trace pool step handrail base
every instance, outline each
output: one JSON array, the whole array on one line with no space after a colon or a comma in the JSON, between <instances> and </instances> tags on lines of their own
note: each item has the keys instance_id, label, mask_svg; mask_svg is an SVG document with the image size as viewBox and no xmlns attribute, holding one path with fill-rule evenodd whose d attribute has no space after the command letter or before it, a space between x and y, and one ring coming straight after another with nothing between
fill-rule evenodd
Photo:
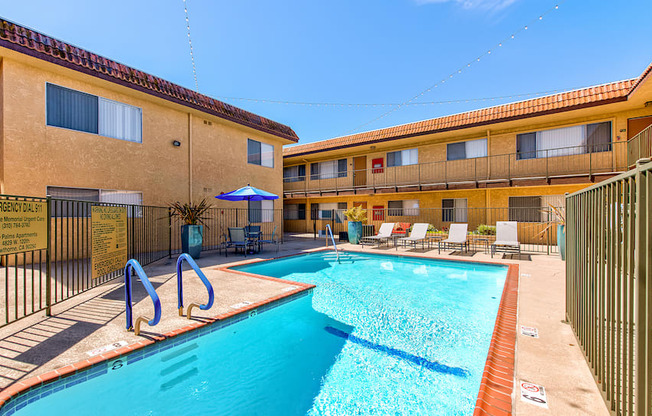
<instances>
[{"instance_id":1,"label":"pool step handrail base","mask_svg":"<svg viewBox=\"0 0 652 416\"><path fill-rule=\"evenodd\" d=\"M208 300L206 304L202 305L195 303L191 303L186 310L187 319L191 319L192 315L191 315L193 307L198 307L202 310L207 310L211 308L214 302L214 291L210 282L192 257L187 253L182 253L178 258L176 263L178 295L178 304L179 316L184 316L183 309L184 307L183 302L182 265L184 261L194 270L206 287L208 294Z\"/></svg>"}]
</instances>

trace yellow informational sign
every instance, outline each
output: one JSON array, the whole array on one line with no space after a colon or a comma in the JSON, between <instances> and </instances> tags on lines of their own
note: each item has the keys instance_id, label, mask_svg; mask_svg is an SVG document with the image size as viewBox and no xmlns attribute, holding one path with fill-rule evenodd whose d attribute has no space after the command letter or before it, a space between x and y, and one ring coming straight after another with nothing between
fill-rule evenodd
<instances>
[{"instance_id":1,"label":"yellow informational sign","mask_svg":"<svg viewBox=\"0 0 652 416\"><path fill-rule=\"evenodd\" d=\"M0 255L29 251L47 249L47 202L6 200L0 200Z\"/></svg>"},{"instance_id":2,"label":"yellow informational sign","mask_svg":"<svg viewBox=\"0 0 652 416\"><path fill-rule=\"evenodd\" d=\"M127 261L127 207L100 206L93 206L91 213L91 223L92 227L91 236L92 256L91 260L92 274L92 278L94 279L120 269L124 267Z\"/></svg>"}]
</instances>

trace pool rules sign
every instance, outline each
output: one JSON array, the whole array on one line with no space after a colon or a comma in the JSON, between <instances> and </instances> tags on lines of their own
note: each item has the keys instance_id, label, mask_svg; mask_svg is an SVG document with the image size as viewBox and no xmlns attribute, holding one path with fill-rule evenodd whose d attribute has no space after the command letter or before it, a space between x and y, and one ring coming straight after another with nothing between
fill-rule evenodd
<instances>
[{"instance_id":1,"label":"pool rules sign","mask_svg":"<svg viewBox=\"0 0 652 416\"><path fill-rule=\"evenodd\" d=\"M92 256L91 260L92 278L95 279L124 267L127 261L127 211L126 207L105 206L93 206L91 212L91 236Z\"/></svg>"}]
</instances>

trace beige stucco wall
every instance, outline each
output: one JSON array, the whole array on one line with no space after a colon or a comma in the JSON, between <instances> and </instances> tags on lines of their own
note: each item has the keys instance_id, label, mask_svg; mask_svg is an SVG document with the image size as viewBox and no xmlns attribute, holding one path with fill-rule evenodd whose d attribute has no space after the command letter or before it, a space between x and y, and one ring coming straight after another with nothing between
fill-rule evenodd
<instances>
[{"instance_id":1,"label":"beige stucco wall","mask_svg":"<svg viewBox=\"0 0 652 416\"><path fill-rule=\"evenodd\" d=\"M45 197L47 186L75 187L139 191L143 193L143 203L150 205L165 205L169 202L214 196L249 184L280 195L282 191L282 145L289 141L122 86L33 58L0 48L2 67L0 87L2 156L1 193ZM46 125L45 91L47 82L139 107L143 113L142 143L135 143ZM247 138L271 144L275 146L275 167L269 168L247 164ZM220 202L219 206L244 207L242 203ZM172 146L174 139L182 142L180 147Z\"/></svg>"}]
</instances>

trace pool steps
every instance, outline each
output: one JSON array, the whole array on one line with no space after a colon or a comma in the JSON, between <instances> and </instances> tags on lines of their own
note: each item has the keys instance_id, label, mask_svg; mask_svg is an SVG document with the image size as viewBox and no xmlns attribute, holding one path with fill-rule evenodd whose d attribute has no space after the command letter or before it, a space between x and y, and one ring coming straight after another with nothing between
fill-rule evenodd
<instances>
[{"instance_id":1,"label":"pool steps","mask_svg":"<svg viewBox=\"0 0 652 416\"><path fill-rule=\"evenodd\" d=\"M161 305L160 300L154 288L139 262L135 259L130 259L126 264L124 271L125 281L125 293L126 315L126 325L127 331L134 330L135 335L140 335L140 326L143 322L147 322L149 326L154 326L159 323L161 316ZM155 315L153 319L142 316L137 318L134 327L132 317L132 270L136 273L151 298L153 302Z\"/></svg>"},{"instance_id":2,"label":"pool steps","mask_svg":"<svg viewBox=\"0 0 652 416\"><path fill-rule=\"evenodd\" d=\"M198 307L202 310L207 310L212 307L214 300L214 291L211 284L192 257L186 253L182 253L178 258L176 265L177 275L178 299L178 304L179 316L183 316L183 291L182 276L183 272L182 267L184 260L194 270L206 287L208 294L208 301L205 305L200 305L196 303L189 304L187 310L187 318L191 320L191 315L193 307Z\"/></svg>"}]
</instances>

